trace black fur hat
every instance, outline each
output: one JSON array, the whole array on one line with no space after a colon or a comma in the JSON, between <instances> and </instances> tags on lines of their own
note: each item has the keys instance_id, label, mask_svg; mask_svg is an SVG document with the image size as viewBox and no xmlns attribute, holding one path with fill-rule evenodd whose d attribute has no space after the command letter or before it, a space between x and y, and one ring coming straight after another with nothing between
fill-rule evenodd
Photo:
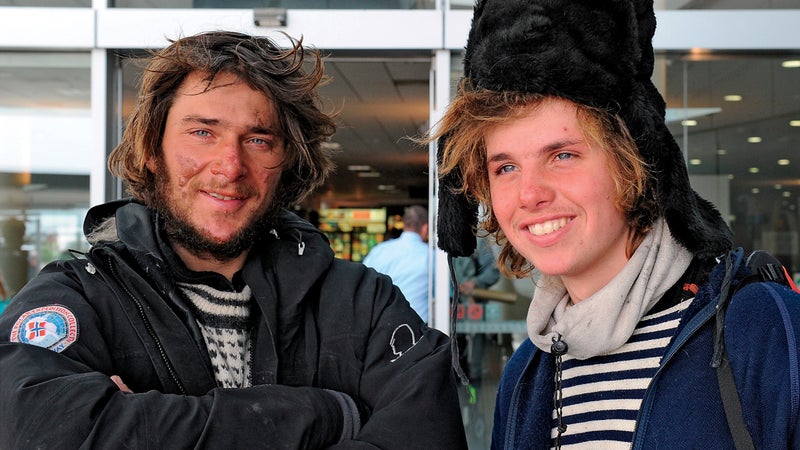
<instances>
[{"instance_id":1,"label":"black fur hat","mask_svg":"<svg viewBox=\"0 0 800 450\"><path fill-rule=\"evenodd\" d=\"M702 257L713 257L721 254L732 247L732 233L712 204L698 196L690 185L683 154L665 124L665 102L651 81L654 63L652 40L656 26L652 0L477 0L464 58L464 72L475 87L490 90L545 94L616 112L624 120L655 180L658 203L675 239L688 249ZM478 206L453 191L462 184L460 174L451 174L439 180L438 246L454 257L472 254L475 246L474 230ZM439 141L440 152L447 137Z\"/></svg>"}]
</instances>

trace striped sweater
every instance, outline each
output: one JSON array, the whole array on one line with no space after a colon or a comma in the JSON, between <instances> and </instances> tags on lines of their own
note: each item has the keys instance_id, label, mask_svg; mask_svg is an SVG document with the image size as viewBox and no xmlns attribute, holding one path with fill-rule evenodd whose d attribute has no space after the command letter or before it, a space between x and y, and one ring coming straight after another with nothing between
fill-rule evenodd
<instances>
[{"instance_id":1,"label":"striped sweater","mask_svg":"<svg viewBox=\"0 0 800 450\"><path fill-rule=\"evenodd\" d=\"M563 419L568 428L561 436L561 449L630 449L637 414L645 391L657 369L661 358L680 321L683 312L690 303L690 298L667 310L644 316L628 342L614 352L585 360L580 360L564 355L562 363L562 381ZM555 410L552 437L557 435Z\"/></svg>"}]
</instances>

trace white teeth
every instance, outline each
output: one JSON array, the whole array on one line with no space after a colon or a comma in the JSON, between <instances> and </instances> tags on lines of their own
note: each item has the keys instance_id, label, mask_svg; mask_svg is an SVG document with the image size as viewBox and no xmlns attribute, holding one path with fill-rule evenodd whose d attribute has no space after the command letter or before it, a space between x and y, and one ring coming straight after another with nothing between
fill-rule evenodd
<instances>
[{"instance_id":1,"label":"white teeth","mask_svg":"<svg viewBox=\"0 0 800 450\"><path fill-rule=\"evenodd\" d=\"M549 221L542 223L538 223L528 227L530 233L536 236L540 236L548 234L553 232L565 226L569 221L569 219L565 218L558 219Z\"/></svg>"},{"instance_id":2,"label":"white teeth","mask_svg":"<svg viewBox=\"0 0 800 450\"><path fill-rule=\"evenodd\" d=\"M211 192L209 195L215 198L228 201L229 200L234 200L235 198L236 197L232 197L224 196L216 193Z\"/></svg>"}]
</instances>

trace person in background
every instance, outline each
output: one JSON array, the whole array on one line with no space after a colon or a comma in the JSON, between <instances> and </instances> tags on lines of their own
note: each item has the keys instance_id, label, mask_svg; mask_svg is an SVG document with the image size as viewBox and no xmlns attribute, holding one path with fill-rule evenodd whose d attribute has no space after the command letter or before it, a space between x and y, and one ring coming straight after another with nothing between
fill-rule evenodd
<instances>
[{"instance_id":1,"label":"person in background","mask_svg":"<svg viewBox=\"0 0 800 450\"><path fill-rule=\"evenodd\" d=\"M665 124L665 103L652 82L655 21L652 0L577 0L565 3L542 0L483 0L476 3L464 59L464 75L458 91L430 139L439 141L439 244L451 256L469 255L474 247L473 231L479 205L488 211L479 224L502 245L498 264L509 276L532 277L536 286L526 319L529 338L514 352L503 373L497 396L492 443L493 449L589 448L616 449L687 448L800 448L800 294L777 265L758 265L774 269L775 277L761 275L742 249L733 247L731 232L716 208L691 189L683 154Z\"/></svg>"},{"instance_id":2,"label":"person in background","mask_svg":"<svg viewBox=\"0 0 800 450\"><path fill-rule=\"evenodd\" d=\"M0 273L0 315L3 312L7 303L9 298L8 293L5 287L5 283L3 279L2 273Z\"/></svg>"},{"instance_id":3,"label":"person in background","mask_svg":"<svg viewBox=\"0 0 800 450\"><path fill-rule=\"evenodd\" d=\"M461 257L454 260L454 268L459 285L458 288L461 294L468 297L472 297L476 288L481 289L487 289L493 285L499 280L500 274L497 264L497 260L486 237L479 237L477 240L476 248L473 254L468 257Z\"/></svg>"},{"instance_id":4,"label":"person in background","mask_svg":"<svg viewBox=\"0 0 800 450\"><path fill-rule=\"evenodd\" d=\"M378 244L370 250L363 262L366 266L371 267L381 273L388 275L399 288L410 304L424 322L428 322L429 267L428 222L428 212L425 207L417 205L407 207L403 216L403 230L399 237Z\"/></svg>"},{"instance_id":5,"label":"person in background","mask_svg":"<svg viewBox=\"0 0 800 450\"><path fill-rule=\"evenodd\" d=\"M2 297L2 300L13 298L28 281L28 274L30 266L29 257L29 252L23 249L26 231L26 226L25 221L14 217L11 217L0 223L0 232L3 238L3 245L0 249L0 273L5 283L5 287L6 295Z\"/></svg>"},{"instance_id":6,"label":"person in background","mask_svg":"<svg viewBox=\"0 0 800 450\"><path fill-rule=\"evenodd\" d=\"M335 131L334 119L318 109L317 86L325 80L320 53L291 38L288 47L278 47L270 38L220 31L181 38L154 54L145 70L139 95L121 142L109 158L109 169L126 183L133 198L97 205L89 211L84 227L92 247L82 258L51 263L15 297L0 319L0 448L259 448L263 449L380 448L466 449L448 337L423 323L389 278L357 263L336 259L322 232L289 211L324 182L332 169L331 157L322 145Z\"/></svg>"},{"instance_id":7,"label":"person in background","mask_svg":"<svg viewBox=\"0 0 800 450\"><path fill-rule=\"evenodd\" d=\"M485 306L486 301L475 297L474 289L488 289L500 279L500 273L495 255L486 237L478 237L475 251L468 257L461 257L453 259L454 271L459 284L458 286L460 302L466 309L473 305ZM468 335L461 334L457 336L459 348L460 363L471 385L471 396L477 395L477 391L472 391L480 388L483 376L483 359L486 340L486 333L473 333ZM481 316L481 320L485 320L485 312ZM472 401L478 401L473 396Z\"/></svg>"}]
</instances>

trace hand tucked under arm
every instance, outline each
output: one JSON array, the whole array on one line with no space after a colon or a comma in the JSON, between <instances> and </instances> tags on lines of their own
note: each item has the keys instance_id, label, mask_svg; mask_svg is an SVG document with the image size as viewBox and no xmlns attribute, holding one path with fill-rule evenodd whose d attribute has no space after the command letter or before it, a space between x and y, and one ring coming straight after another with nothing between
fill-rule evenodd
<instances>
[{"instance_id":1,"label":"hand tucked under arm","mask_svg":"<svg viewBox=\"0 0 800 450\"><path fill-rule=\"evenodd\" d=\"M118 375L114 375L110 377L112 381L116 384L121 391L129 393L133 393L133 392L122 380Z\"/></svg>"}]
</instances>

